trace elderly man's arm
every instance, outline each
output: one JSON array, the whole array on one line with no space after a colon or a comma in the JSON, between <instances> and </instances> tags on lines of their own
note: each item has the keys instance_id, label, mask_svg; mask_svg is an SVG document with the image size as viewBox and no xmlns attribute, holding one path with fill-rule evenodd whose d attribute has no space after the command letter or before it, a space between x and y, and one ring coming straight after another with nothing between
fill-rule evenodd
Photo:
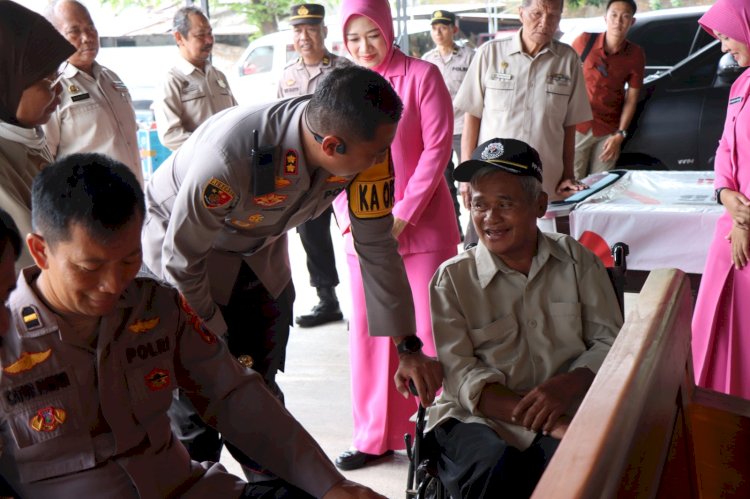
<instances>
[{"instance_id":1,"label":"elderly man's arm","mask_svg":"<svg viewBox=\"0 0 750 499\"><path fill-rule=\"evenodd\" d=\"M177 149L190 137L191 133L185 129L182 119L183 110L180 87L181 87L180 81L174 77L170 71L163 85L161 98L156 101L155 110L155 118L157 125L157 134L162 144L166 147L173 151Z\"/></svg>"},{"instance_id":2,"label":"elderly man's arm","mask_svg":"<svg viewBox=\"0 0 750 499\"><path fill-rule=\"evenodd\" d=\"M589 187L576 181L574 171L575 143L575 133L576 129L575 125L569 125L564 127L564 132L563 153L562 157L563 163L563 173L556 190L559 195L567 191L579 191Z\"/></svg>"},{"instance_id":3,"label":"elderly man's arm","mask_svg":"<svg viewBox=\"0 0 750 499\"><path fill-rule=\"evenodd\" d=\"M474 116L469 113L465 113L464 120L464 127L461 139L461 158L459 158L461 162L466 161L471 158L472 153L478 144L477 144L481 122L481 118ZM470 209L470 191L468 182L459 182L459 191L461 195L464 208Z\"/></svg>"}]
</instances>

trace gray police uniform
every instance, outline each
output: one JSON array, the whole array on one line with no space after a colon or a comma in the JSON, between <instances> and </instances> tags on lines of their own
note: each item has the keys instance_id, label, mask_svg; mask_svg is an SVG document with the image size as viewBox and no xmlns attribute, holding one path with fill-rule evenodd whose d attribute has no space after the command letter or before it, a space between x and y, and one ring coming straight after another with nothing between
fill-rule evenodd
<instances>
[{"instance_id":1,"label":"gray police uniform","mask_svg":"<svg viewBox=\"0 0 750 499\"><path fill-rule=\"evenodd\" d=\"M335 263L335 257L330 232L332 208L328 208L320 216L302 224L297 229L307 257L307 266L310 277L310 285L315 288L334 288L340 283ZM334 55L327 51L318 65L306 66L301 56L287 65L278 86L278 98L296 97L313 93L324 76L334 68L354 64L348 59Z\"/></svg>"},{"instance_id":2,"label":"gray police uniform","mask_svg":"<svg viewBox=\"0 0 750 499\"><path fill-rule=\"evenodd\" d=\"M52 154L57 158L78 152L96 152L112 157L129 167L141 184L143 184L143 175L137 141L137 123L130 94L127 88L116 73L94 62L92 70L93 76L71 65L67 67L61 81L63 89L60 104L47 123L42 126Z\"/></svg>"},{"instance_id":3,"label":"gray police uniform","mask_svg":"<svg viewBox=\"0 0 750 499\"><path fill-rule=\"evenodd\" d=\"M20 275L9 302L13 324L3 338L0 410L0 471L22 497L138 498L147 499L165 498L240 497L246 484L216 464L191 462L184 448L174 439L166 412L172 400L172 390L179 386L185 389L204 418L242 449L257 458L289 482L319 497L342 478L314 440L269 392L257 374L240 366L175 291L148 279L137 278L121 296L113 312L101 318L95 335L86 341L40 300L30 284L39 276L39 268L29 267Z\"/></svg>"}]
</instances>

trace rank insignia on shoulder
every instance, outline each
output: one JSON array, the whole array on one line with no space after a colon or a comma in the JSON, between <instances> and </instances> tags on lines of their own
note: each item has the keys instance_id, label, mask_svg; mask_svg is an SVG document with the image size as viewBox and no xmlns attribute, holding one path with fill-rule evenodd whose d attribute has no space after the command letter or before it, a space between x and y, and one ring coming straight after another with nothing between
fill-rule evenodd
<instances>
[{"instance_id":1,"label":"rank insignia on shoulder","mask_svg":"<svg viewBox=\"0 0 750 499\"><path fill-rule=\"evenodd\" d=\"M298 152L292 149L288 149L285 154L285 158L284 175L298 175L298 159L299 157Z\"/></svg>"},{"instance_id":2,"label":"rank insignia on shoulder","mask_svg":"<svg viewBox=\"0 0 750 499\"><path fill-rule=\"evenodd\" d=\"M155 318L146 320L140 320L135 322L127 327L133 333L139 334L140 333L144 333L151 330L157 326L160 321L160 317Z\"/></svg>"},{"instance_id":3,"label":"rank insignia on shoulder","mask_svg":"<svg viewBox=\"0 0 750 499\"><path fill-rule=\"evenodd\" d=\"M322 64L327 66L328 65L331 63L330 58L328 56L324 56L321 62L322 62Z\"/></svg>"},{"instance_id":4,"label":"rank insignia on shoulder","mask_svg":"<svg viewBox=\"0 0 750 499\"><path fill-rule=\"evenodd\" d=\"M285 201L288 197L288 195L284 195L273 193L261 196L255 197L253 200L255 204L266 207L274 206L279 204Z\"/></svg>"},{"instance_id":5,"label":"rank insignia on shoulder","mask_svg":"<svg viewBox=\"0 0 750 499\"><path fill-rule=\"evenodd\" d=\"M22 307L21 311L21 315L22 319L27 331L31 331L42 327L43 325L42 321L37 308L32 305Z\"/></svg>"},{"instance_id":6,"label":"rank insignia on shoulder","mask_svg":"<svg viewBox=\"0 0 750 499\"><path fill-rule=\"evenodd\" d=\"M31 370L35 366L44 362L51 356L51 348L45 351L33 353L23 352L18 360L12 364L2 369L5 374L19 374L19 373Z\"/></svg>"},{"instance_id":7,"label":"rank insignia on shoulder","mask_svg":"<svg viewBox=\"0 0 750 499\"><path fill-rule=\"evenodd\" d=\"M29 422L30 427L38 432L50 432L55 430L64 423L67 417L66 411L60 408L56 408L52 406L48 406L37 411L36 415L31 418Z\"/></svg>"},{"instance_id":8,"label":"rank insignia on shoulder","mask_svg":"<svg viewBox=\"0 0 750 499\"><path fill-rule=\"evenodd\" d=\"M170 378L169 371L165 370L166 369L155 368L147 374L144 378L147 387L152 391L157 391L165 388L170 385Z\"/></svg>"},{"instance_id":9,"label":"rank insignia on shoulder","mask_svg":"<svg viewBox=\"0 0 750 499\"><path fill-rule=\"evenodd\" d=\"M210 180L203 190L202 199L203 203L206 208L212 209L224 206L231 202L234 199L235 195L234 191L226 184L215 178L211 178Z\"/></svg>"},{"instance_id":10,"label":"rank insignia on shoulder","mask_svg":"<svg viewBox=\"0 0 750 499\"><path fill-rule=\"evenodd\" d=\"M275 180L275 187L278 189L284 188L289 186L290 184L291 186L291 181L285 178L281 177L276 177Z\"/></svg>"},{"instance_id":11,"label":"rank insignia on shoulder","mask_svg":"<svg viewBox=\"0 0 750 499\"><path fill-rule=\"evenodd\" d=\"M188 322L201 337L203 341L209 344L213 344L217 342L217 338L205 325L203 321L195 312L184 297L184 296L180 294L180 306L187 315Z\"/></svg>"},{"instance_id":12,"label":"rank insignia on shoulder","mask_svg":"<svg viewBox=\"0 0 750 499\"><path fill-rule=\"evenodd\" d=\"M389 150L384 160L357 175L348 188L349 207L352 215L359 219L369 219L380 218L389 214L394 206L395 184L393 169Z\"/></svg>"}]
</instances>

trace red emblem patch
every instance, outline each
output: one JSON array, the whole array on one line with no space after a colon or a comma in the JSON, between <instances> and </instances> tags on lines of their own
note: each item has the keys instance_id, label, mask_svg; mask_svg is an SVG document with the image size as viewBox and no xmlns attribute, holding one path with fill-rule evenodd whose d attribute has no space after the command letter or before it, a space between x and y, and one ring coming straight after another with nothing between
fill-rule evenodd
<instances>
[{"instance_id":1,"label":"red emblem patch","mask_svg":"<svg viewBox=\"0 0 750 499\"><path fill-rule=\"evenodd\" d=\"M290 148L285 154L285 162L284 173L287 175L298 175L298 152Z\"/></svg>"},{"instance_id":2,"label":"red emblem patch","mask_svg":"<svg viewBox=\"0 0 750 499\"><path fill-rule=\"evenodd\" d=\"M30 419L29 423L32 429L38 432L50 432L55 430L65 422L67 416L65 410L49 406L37 411L36 415Z\"/></svg>"},{"instance_id":3,"label":"red emblem patch","mask_svg":"<svg viewBox=\"0 0 750 499\"><path fill-rule=\"evenodd\" d=\"M163 369L156 368L151 371L144 377L147 387L152 391L157 391L169 386L170 382L170 377L168 371Z\"/></svg>"},{"instance_id":4,"label":"red emblem patch","mask_svg":"<svg viewBox=\"0 0 750 499\"><path fill-rule=\"evenodd\" d=\"M203 190L202 199L205 207L211 209L220 207L226 205L234 199L234 192L228 185L215 178L212 178Z\"/></svg>"},{"instance_id":5,"label":"red emblem patch","mask_svg":"<svg viewBox=\"0 0 750 499\"><path fill-rule=\"evenodd\" d=\"M288 195L282 195L274 193L269 194L265 195L254 198L254 203L261 206L269 207L277 205L281 203L287 199Z\"/></svg>"},{"instance_id":6,"label":"red emblem patch","mask_svg":"<svg viewBox=\"0 0 750 499\"><path fill-rule=\"evenodd\" d=\"M193 329L197 332L206 343L210 344L214 344L217 340L214 334L207 328L202 320L194 311L183 296L180 294L180 300L181 308L185 311L188 316L188 322L192 325Z\"/></svg>"}]
</instances>

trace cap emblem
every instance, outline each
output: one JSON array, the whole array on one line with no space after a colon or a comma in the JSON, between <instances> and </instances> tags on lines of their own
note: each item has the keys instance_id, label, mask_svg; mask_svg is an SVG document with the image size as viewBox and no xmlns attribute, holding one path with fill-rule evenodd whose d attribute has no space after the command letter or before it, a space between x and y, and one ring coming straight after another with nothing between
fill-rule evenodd
<instances>
[{"instance_id":1,"label":"cap emblem","mask_svg":"<svg viewBox=\"0 0 750 499\"><path fill-rule=\"evenodd\" d=\"M303 5L298 8L297 13L300 16L305 16L309 14L309 10Z\"/></svg>"},{"instance_id":2,"label":"cap emblem","mask_svg":"<svg viewBox=\"0 0 750 499\"><path fill-rule=\"evenodd\" d=\"M501 142L493 142L487 146L481 155L481 160L493 160L498 158L502 156L504 152L504 148Z\"/></svg>"}]
</instances>

